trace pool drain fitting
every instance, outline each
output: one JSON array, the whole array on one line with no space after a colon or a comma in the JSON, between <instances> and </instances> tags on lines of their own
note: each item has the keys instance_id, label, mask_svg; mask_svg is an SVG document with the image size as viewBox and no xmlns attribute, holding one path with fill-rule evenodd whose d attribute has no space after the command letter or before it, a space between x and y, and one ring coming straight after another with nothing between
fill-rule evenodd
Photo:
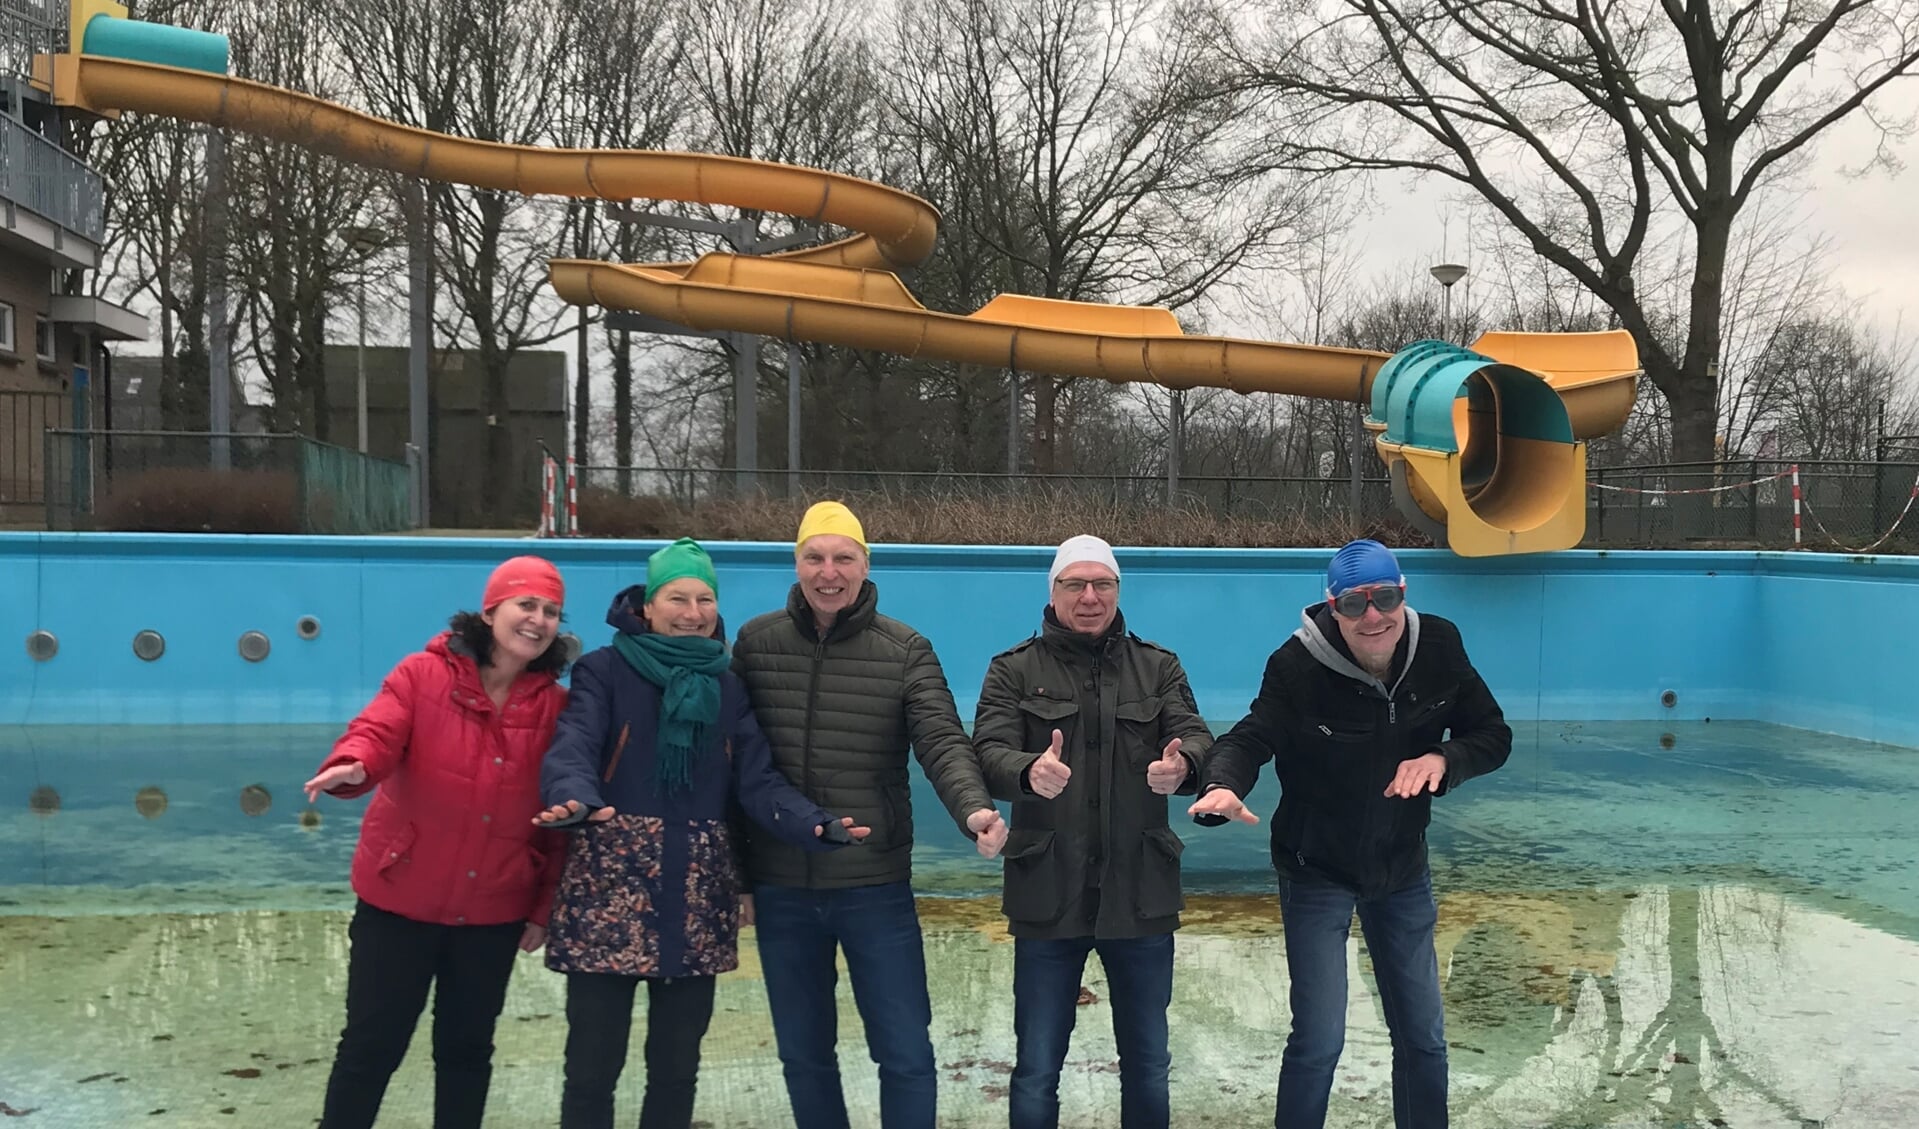
<instances>
[{"instance_id":1,"label":"pool drain fitting","mask_svg":"<svg viewBox=\"0 0 1919 1129\"><path fill-rule=\"evenodd\" d=\"M241 656L248 661L257 663L265 659L270 652L271 646L270 639L265 633L255 630L250 630L239 636L238 649Z\"/></svg>"}]
</instances>

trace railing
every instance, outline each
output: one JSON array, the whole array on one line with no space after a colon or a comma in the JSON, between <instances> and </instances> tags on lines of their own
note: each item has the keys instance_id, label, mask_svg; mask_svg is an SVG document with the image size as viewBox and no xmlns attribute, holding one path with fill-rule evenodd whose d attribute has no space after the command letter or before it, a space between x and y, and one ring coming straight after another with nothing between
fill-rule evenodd
<instances>
[{"instance_id":1,"label":"railing","mask_svg":"<svg viewBox=\"0 0 1919 1129\"><path fill-rule=\"evenodd\" d=\"M22 75L30 74L33 56L54 54L64 49L66 37L65 23L68 17L68 3L64 0L0 0L0 66L5 66L7 74Z\"/></svg>"},{"instance_id":2,"label":"railing","mask_svg":"<svg viewBox=\"0 0 1919 1129\"><path fill-rule=\"evenodd\" d=\"M44 431L67 422L70 416L70 398L66 393L47 391L0 391L0 507L41 507L45 501ZM24 518L24 512L9 512L8 518Z\"/></svg>"},{"instance_id":3,"label":"railing","mask_svg":"<svg viewBox=\"0 0 1919 1129\"><path fill-rule=\"evenodd\" d=\"M46 522L49 529L363 534L400 531L410 526L409 468L403 463L375 458L298 435L151 431L54 430L46 431ZM225 465L217 469L212 453L216 443L223 449Z\"/></svg>"},{"instance_id":4,"label":"railing","mask_svg":"<svg viewBox=\"0 0 1919 1129\"><path fill-rule=\"evenodd\" d=\"M809 497L832 495L898 498L1081 498L1129 509L1149 509L1168 505L1168 486L1165 476L1061 474L1007 474L1003 472L850 471L806 470L791 472L762 470L757 475L767 493ZM1346 514L1351 508L1352 486L1350 478L1179 476L1174 503L1232 517L1267 518L1305 512ZM585 466L577 469L580 492L599 491L664 497L683 507L738 495L737 472L731 468ZM1383 516L1393 512L1388 479L1362 479L1360 516Z\"/></svg>"},{"instance_id":5,"label":"railing","mask_svg":"<svg viewBox=\"0 0 1919 1129\"><path fill-rule=\"evenodd\" d=\"M1753 459L1710 464L1694 463L1595 469L1589 472L1587 545L1656 547L1716 542L1789 546L1794 542L1793 468L1797 466L1804 511L1817 522L1805 521L1802 546L1815 549L1866 545L1882 537L1898 522L1919 476L1919 458L1896 461ZM1919 528L1902 526L1893 544L1919 545Z\"/></svg>"},{"instance_id":6,"label":"railing","mask_svg":"<svg viewBox=\"0 0 1919 1129\"><path fill-rule=\"evenodd\" d=\"M1811 549L1855 548L1873 544L1892 532L1884 547L1891 551L1919 546L1919 515L1896 528L1919 479L1919 457L1893 461L1795 460L1781 459L1595 468L1589 472L1587 531L1582 546L1597 548L1653 548L1723 544L1788 548L1796 543L1791 469L1799 467L1804 514L1802 546ZM1055 502L1091 500L1127 510L1147 511L1168 506L1167 481L1159 476L893 471L760 471L762 490L787 497L998 498ZM1398 518L1386 480L1364 478L1355 515L1350 478L1180 476L1174 504L1225 518L1285 518L1303 514L1393 523ZM656 497L683 508L739 495L733 468L595 466L578 469L583 511L599 492ZM590 512L582 514L582 534L594 535Z\"/></svg>"},{"instance_id":7,"label":"railing","mask_svg":"<svg viewBox=\"0 0 1919 1129\"><path fill-rule=\"evenodd\" d=\"M0 113L0 195L97 244L104 238L104 188L102 178L82 161L12 117Z\"/></svg>"}]
</instances>

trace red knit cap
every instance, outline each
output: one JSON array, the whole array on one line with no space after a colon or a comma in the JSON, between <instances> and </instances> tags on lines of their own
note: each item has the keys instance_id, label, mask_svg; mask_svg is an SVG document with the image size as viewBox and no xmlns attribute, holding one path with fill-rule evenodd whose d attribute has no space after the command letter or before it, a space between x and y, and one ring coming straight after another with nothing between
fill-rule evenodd
<instances>
[{"instance_id":1,"label":"red knit cap","mask_svg":"<svg viewBox=\"0 0 1919 1129\"><path fill-rule=\"evenodd\" d=\"M504 601L528 595L539 597L563 606L565 589L560 573L553 564L542 558L528 555L512 558L499 565L491 575L486 585L481 609L489 611Z\"/></svg>"}]
</instances>

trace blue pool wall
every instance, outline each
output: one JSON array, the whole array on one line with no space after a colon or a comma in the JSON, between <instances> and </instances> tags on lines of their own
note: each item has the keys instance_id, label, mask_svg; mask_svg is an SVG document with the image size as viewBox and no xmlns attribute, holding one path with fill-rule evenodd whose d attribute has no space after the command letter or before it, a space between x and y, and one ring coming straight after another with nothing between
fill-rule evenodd
<instances>
[{"instance_id":1,"label":"blue pool wall","mask_svg":"<svg viewBox=\"0 0 1919 1129\"><path fill-rule=\"evenodd\" d=\"M607 641L603 612L612 593L643 580L645 557L659 542L420 538L336 538L0 533L0 725L340 724L359 710L394 662L432 637L453 611L474 606L490 568L505 557L534 551L558 563L568 584L568 625L591 648ZM1919 692L1912 687L1919 627L1919 560L1802 553L1578 551L1475 561L1432 550L1401 553L1413 606L1458 621L1475 662L1512 720L1753 720L1919 747ZM1297 626L1300 607L1318 596L1330 550L1121 549L1122 606L1132 630L1179 652L1208 719L1236 720L1256 690L1266 657ZM1044 603L1051 548L879 545L872 555L881 608L931 638L968 720L989 658L1033 632ZM782 605L793 577L790 543L712 543L729 625ZM249 629L266 633L272 648L265 662L246 662L236 642ZM50 662L30 659L25 640L37 628L54 633L60 650ZM144 628L165 636L164 657L142 662L130 642ZM321 624L317 639L301 640L295 624L309 614Z\"/></svg>"}]
</instances>

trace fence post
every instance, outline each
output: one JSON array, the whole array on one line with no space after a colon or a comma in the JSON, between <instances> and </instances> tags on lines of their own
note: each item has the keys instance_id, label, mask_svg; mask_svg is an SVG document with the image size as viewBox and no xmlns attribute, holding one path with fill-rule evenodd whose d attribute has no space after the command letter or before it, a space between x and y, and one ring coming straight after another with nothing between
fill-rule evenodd
<instances>
[{"instance_id":1,"label":"fence post","mask_svg":"<svg viewBox=\"0 0 1919 1129\"><path fill-rule=\"evenodd\" d=\"M555 485L555 463L550 455L544 455L541 464L542 479L541 496L541 508L538 533L539 538L555 536L554 491Z\"/></svg>"},{"instance_id":2,"label":"fence post","mask_svg":"<svg viewBox=\"0 0 1919 1129\"><path fill-rule=\"evenodd\" d=\"M569 453L566 458L565 475L566 500L565 505L566 529L565 535L571 537L580 536L579 530L577 500L577 474L574 456Z\"/></svg>"},{"instance_id":3,"label":"fence post","mask_svg":"<svg viewBox=\"0 0 1919 1129\"><path fill-rule=\"evenodd\" d=\"M1795 548L1800 547L1802 542L1801 503L1801 485L1799 464L1795 463L1791 465L1793 513L1793 541Z\"/></svg>"},{"instance_id":4,"label":"fence post","mask_svg":"<svg viewBox=\"0 0 1919 1129\"><path fill-rule=\"evenodd\" d=\"M1605 502L1607 491L1602 488L1595 490L1593 524L1595 528L1593 539L1601 543L1605 541ZM1605 467L1593 468L1594 482L1603 487L1605 472Z\"/></svg>"}]
</instances>

